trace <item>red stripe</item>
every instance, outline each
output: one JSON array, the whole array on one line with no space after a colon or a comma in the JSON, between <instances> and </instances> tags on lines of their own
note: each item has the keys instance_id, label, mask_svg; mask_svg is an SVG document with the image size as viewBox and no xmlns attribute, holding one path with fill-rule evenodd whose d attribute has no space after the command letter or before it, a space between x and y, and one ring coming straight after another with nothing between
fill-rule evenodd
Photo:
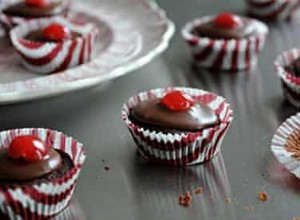
<instances>
[{"instance_id":1,"label":"red stripe","mask_svg":"<svg viewBox=\"0 0 300 220\"><path fill-rule=\"evenodd\" d=\"M29 49L38 49L43 46L45 45L45 43L37 42L30 41L23 39L19 39L19 43L23 46Z\"/></svg>"},{"instance_id":2,"label":"red stripe","mask_svg":"<svg viewBox=\"0 0 300 220\"><path fill-rule=\"evenodd\" d=\"M77 40L73 40L69 48L67 55L64 60L62 64L52 72L59 72L64 70L68 68L69 65L73 55L73 53L77 45Z\"/></svg>"},{"instance_id":3,"label":"red stripe","mask_svg":"<svg viewBox=\"0 0 300 220\"><path fill-rule=\"evenodd\" d=\"M45 56L40 58L31 58L19 51L19 53L27 63L28 63L35 66L40 66L45 65L51 62L57 56L60 51L61 53L62 48L62 44L60 43L49 53Z\"/></svg>"},{"instance_id":4,"label":"red stripe","mask_svg":"<svg viewBox=\"0 0 300 220\"><path fill-rule=\"evenodd\" d=\"M272 0L263 2L264 1L258 1L248 0L248 2L247 0L248 4L253 5L251 6L262 8L272 6L272 4L274 4L276 0Z\"/></svg>"},{"instance_id":5,"label":"red stripe","mask_svg":"<svg viewBox=\"0 0 300 220\"><path fill-rule=\"evenodd\" d=\"M203 103L204 105L208 105L212 102L217 98L217 95L212 93L208 93L203 95L201 95L194 98L199 102Z\"/></svg>"},{"instance_id":6,"label":"red stripe","mask_svg":"<svg viewBox=\"0 0 300 220\"><path fill-rule=\"evenodd\" d=\"M84 63L84 59L86 47L86 42L85 38L82 42L82 43L79 59L79 64L83 64Z\"/></svg>"},{"instance_id":7,"label":"red stripe","mask_svg":"<svg viewBox=\"0 0 300 220\"><path fill-rule=\"evenodd\" d=\"M61 134L60 139L60 150L63 150L61 151L66 152L66 136L63 134Z\"/></svg>"},{"instance_id":8,"label":"red stripe","mask_svg":"<svg viewBox=\"0 0 300 220\"><path fill-rule=\"evenodd\" d=\"M74 139L72 140L71 151L72 154L71 157L73 161L76 155L78 150L77 143Z\"/></svg>"},{"instance_id":9,"label":"red stripe","mask_svg":"<svg viewBox=\"0 0 300 220\"><path fill-rule=\"evenodd\" d=\"M204 61L212 52L213 47L215 42L214 40L210 40L208 45L200 52L194 55L194 59L200 62Z\"/></svg>"},{"instance_id":10,"label":"red stripe","mask_svg":"<svg viewBox=\"0 0 300 220\"><path fill-rule=\"evenodd\" d=\"M70 187L63 192L59 194L51 195L40 192L37 190L31 187L28 187L24 188L22 192L33 200L37 203L41 203L47 205L54 205L63 201L64 199L65 198L70 195L75 186L74 182Z\"/></svg>"},{"instance_id":11,"label":"red stripe","mask_svg":"<svg viewBox=\"0 0 300 220\"><path fill-rule=\"evenodd\" d=\"M256 54L259 54L260 48L260 39L258 38L256 38L255 45L255 50Z\"/></svg>"},{"instance_id":12,"label":"red stripe","mask_svg":"<svg viewBox=\"0 0 300 220\"><path fill-rule=\"evenodd\" d=\"M220 69L222 66L224 60L225 54L226 56L227 46L227 40L223 41L222 47L218 55L213 63L213 68L216 69Z\"/></svg>"},{"instance_id":13,"label":"red stripe","mask_svg":"<svg viewBox=\"0 0 300 220\"><path fill-rule=\"evenodd\" d=\"M91 45L91 34L89 34L87 38L88 46L88 52L87 56L88 58L88 62L91 58L91 50L92 52Z\"/></svg>"},{"instance_id":14,"label":"red stripe","mask_svg":"<svg viewBox=\"0 0 300 220\"><path fill-rule=\"evenodd\" d=\"M239 56L240 44L240 40L236 40L236 43L234 51L233 49L231 64L231 69L234 70L239 69L237 68L238 64L237 66Z\"/></svg>"},{"instance_id":15,"label":"red stripe","mask_svg":"<svg viewBox=\"0 0 300 220\"><path fill-rule=\"evenodd\" d=\"M250 45L251 47L251 42L249 38L247 41L247 42L245 54L245 58L246 68L250 68L251 54L251 50Z\"/></svg>"}]
</instances>

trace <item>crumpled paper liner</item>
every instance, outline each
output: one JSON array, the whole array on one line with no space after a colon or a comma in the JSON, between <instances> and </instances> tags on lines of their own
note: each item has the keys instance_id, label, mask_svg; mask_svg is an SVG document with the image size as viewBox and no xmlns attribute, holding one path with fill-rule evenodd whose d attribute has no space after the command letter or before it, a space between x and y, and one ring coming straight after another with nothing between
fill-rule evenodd
<instances>
[{"instance_id":1,"label":"crumpled paper liner","mask_svg":"<svg viewBox=\"0 0 300 220\"><path fill-rule=\"evenodd\" d=\"M300 160L293 156L294 153L290 152L286 149L286 145L288 144L289 140L288 140L291 136L292 135L297 138L300 136L300 113L298 113L298 114L291 117L286 120L277 130L274 135L272 139L271 148L271 150L279 162L284 165L287 169L297 177L300 178ZM296 141L295 144L297 144Z\"/></svg>"}]
</instances>

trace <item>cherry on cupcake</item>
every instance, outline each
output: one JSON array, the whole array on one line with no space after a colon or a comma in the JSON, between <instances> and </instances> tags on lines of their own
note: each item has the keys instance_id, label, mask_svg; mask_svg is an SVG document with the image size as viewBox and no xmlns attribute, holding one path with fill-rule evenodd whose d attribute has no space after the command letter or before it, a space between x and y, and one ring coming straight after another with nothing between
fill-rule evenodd
<instances>
[{"instance_id":1,"label":"cherry on cupcake","mask_svg":"<svg viewBox=\"0 0 300 220\"><path fill-rule=\"evenodd\" d=\"M236 15L226 12L225 12L217 15L214 21L214 24L218 27L222 28L223 29L234 29L240 27L242 24L242 20Z\"/></svg>"},{"instance_id":2,"label":"cherry on cupcake","mask_svg":"<svg viewBox=\"0 0 300 220\"><path fill-rule=\"evenodd\" d=\"M30 5L28 6L39 7L44 7L49 5L50 3L50 1L48 0L25 0L25 4Z\"/></svg>"},{"instance_id":3,"label":"cherry on cupcake","mask_svg":"<svg viewBox=\"0 0 300 220\"><path fill-rule=\"evenodd\" d=\"M51 24L44 28L43 32L43 36L46 40L53 41L62 41L70 38L71 36L71 31L66 27L60 24L56 23L51 23Z\"/></svg>"},{"instance_id":4,"label":"cherry on cupcake","mask_svg":"<svg viewBox=\"0 0 300 220\"><path fill-rule=\"evenodd\" d=\"M169 109L173 111L182 111L190 109L195 104L191 97L187 96L189 95L184 94L180 91L175 91L177 90L169 92L161 99L161 103Z\"/></svg>"},{"instance_id":5,"label":"cherry on cupcake","mask_svg":"<svg viewBox=\"0 0 300 220\"><path fill-rule=\"evenodd\" d=\"M40 160L47 156L49 150L42 141L38 138L34 136L30 135L22 135L13 139L8 149L8 154L10 158L15 159L20 159L28 162L32 162Z\"/></svg>"}]
</instances>

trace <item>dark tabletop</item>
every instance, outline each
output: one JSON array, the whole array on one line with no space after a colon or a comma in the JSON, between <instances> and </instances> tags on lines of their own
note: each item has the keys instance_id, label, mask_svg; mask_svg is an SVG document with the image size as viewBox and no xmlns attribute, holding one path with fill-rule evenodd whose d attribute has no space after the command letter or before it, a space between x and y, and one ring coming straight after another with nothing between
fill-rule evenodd
<instances>
[{"instance_id":1,"label":"dark tabletop","mask_svg":"<svg viewBox=\"0 0 300 220\"><path fill-rule=\"evenodd\" d=\"M300 29L297 24L271 25L266 45L260 56L257 69L251 72L229 73L213 73L199 69L192 65L188 48L180 36L180 29L185 23L193 18L223 11L232 11L243 13L244 7L242 0L174 0L164 1L160 0L159 3L176 25L177 30L168 50L141 69L107 84L81 91L53 98L0 107L0 129L6 129L20 127L45 127L60 130L84 143L87 149L88 159L79 179L75 196L87 219L92 220L143 220L226 219L230 220L251 219L284 219L291 220L300 214L299 205L300 181L288 173L275 159L270 150L270 141L275 130L288 117L298 111L287 104L282 95L279 81L274 72L273 62L277 54L300 44ZM135 145L121 119L120 112L121 105L130 96L140 91L165 86L183 86L194 87L211 91L226 97L231 104L234 111L234 121L222 145L222 153L209 162L201 165L184 168L170 168L146 165L136 154ZM203 193L193 197L192 206L184 208L178 205L177 196L187 191L194 191L198 186L203 187ZM259 191L266 191L269 196L268 202L261 202L256 198ZM231 202L225 202L224 198L231 198ZM111 169L105 171L105 165Z\"/></svg>"}]
</instances>

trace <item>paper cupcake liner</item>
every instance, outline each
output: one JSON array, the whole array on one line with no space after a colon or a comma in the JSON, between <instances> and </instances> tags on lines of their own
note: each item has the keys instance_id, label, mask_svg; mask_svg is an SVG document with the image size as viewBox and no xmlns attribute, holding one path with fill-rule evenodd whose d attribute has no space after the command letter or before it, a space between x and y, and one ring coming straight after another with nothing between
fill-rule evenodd
<instances>
[{"instance_id":1,"label":"paper cupcake liner","mask_svg":"<svg viewBox=\"0 0 300 220\"><path fill-rule=\"evenodd\" d=\"M3 13L0 13L0 22L5 25L8 30L12 28L17 25L19 25L25 22L32 21L30 20L43 19L53 17L53 16L35 18L14 16L10 16ZM1 4L0 10L1 12L7 8L8 7L18 2L20 2L20 0L10 0L8 1L3 1L2 6ZM68 11L67 9L70 8L72 1L73 0L65 0L62 5L61 7L65 8L67 13L63 13L59 16L68 17ZM57 14L56 16L58 16Z\"/></svg>"},{"instance_id":2,"label":"paper cupcake liner","mask_svg":"<svg viewBox=\"0 0 300 220\"><path fill-rule=\"evenodd\" d=\"M57 214L67 207L73 194L75 187L75 183L78 177L86 157L83 145L72 138L66 136L61 132L40 128L26 128L22 129L17 129L0 132L0 148L7 148L14 137L27 134L36 136L46 143L50 144L53 148L58 149L68 154L73 162L74 166L70 171L63 176L52 181L45 181L44 183L38 184L9 187L11 186L3 187L0 186L0 215L3 215L10 219L41 219L48 218Z\"/></svg>"},{"instance_id":3,"label":"paper cupcake liner","mask_svg":"<svg viewBox=\"0 0 300 220\"><path fill-rule=\"evenodd\" d=\"M85 24L73 23L61 17L56 17L49 19L42 19L29 21L18 26L11 30L10 37L13 45L19 54L22 64L28 69L35 72L44 73L48 73L59 72L87 62L91 60L93 56L93 50L95 47L98 30L93 24ZM24 38L29 32L43 28L53 22L56 22L65 26L71 30L81 34L83 36L57 43L55 42L36 42L30 41Z\"/></svg>"},{"instance_id":4,"label":"paper cupcake liner","mask_svg":"<svg viewBox=\"0 0 300 220\"><path fill-rule=\"evenodd\" d=\"M186 24L182 29L182 35L190 47L192 51L193 56L195 63L202 67L215 69L220 70L227 70L232 71L250 69L255 66L257 62L257 58L264 45L266 37L268 33L268 27L263 23L255 19L251 19L253 27L256 29L257 33L245 38L225 40L227 39L213 39L206 37L200 37L192 34L192 30L196 27L200 25L213 19L216 16L208 16L202 18L196 19Z\"/></svg>"},{"instance_id":5,"label":"paper cupcake liner","mask_svg":"<svg viewBox=\"0 0 300 220\"><path fill-rule=\"evenodd\" d=\"M268 0L264 1L260 0L246 0L248 8L248 10L251 15L260 19L273 20L290 20L299 15L300 3L298 0Z\"/></svg>"},{"instance_id":6,"label":"paper cupcake liner","mask_svg":"<svg viewBox=\"0 0 300 220\"><path fill-rule=\"evenodd\" d=\"M281 79L283 91L285 96L289 102L293 105L297 107L300 107L300 77L297 77L293 74L286 71L284 67L287 66L291 65L296 59L300 57L300 49L295 48L295 49L290 50L284 52L277 57L274 63L277 76Z\"/></svg>"},{"instance_id":7,"label":"paper cupcake liner","mask_svg":"<svg viewBox=\"0 0 300 220\"><path fill-rule=\"evenodd\" d=\"M300 113L298 113L298 114L291 117L284 122L277 130L274 135L272 140L271 149L273 153L279 162L284 165L287 169L297 177L300 178L300 160L293 157L293 153L287 151L285 146L288 142L288 138L292 135L299 136L300 138Z\"/></svg>"},{"instance_id":8,"label":"paper cupcake liner","mask_svg":"<svg viewBox=\"0 0 300 220\"><path fill-rule=\"evenodd\" d=\"M190 165L207 161L217 154L220 148L223 139L233 118L232 111L229 105L224 98L212 93L197 89L178 87L173 88L155 89L140 93L137 95L130 98L122 107L122 117L138 147L138 150L142 156L153 162L173 166L179 166ZM172 90L179 90L192 96L196 100L205 104L212 108L219 116L220 120L220 124L202 130L198 132L179 132L175 134L154 131L140 126L132 122L129 118L129 113L133 106L142 101L157 97L162 97L166 92Z\"/></svg>"}]
</instances>

